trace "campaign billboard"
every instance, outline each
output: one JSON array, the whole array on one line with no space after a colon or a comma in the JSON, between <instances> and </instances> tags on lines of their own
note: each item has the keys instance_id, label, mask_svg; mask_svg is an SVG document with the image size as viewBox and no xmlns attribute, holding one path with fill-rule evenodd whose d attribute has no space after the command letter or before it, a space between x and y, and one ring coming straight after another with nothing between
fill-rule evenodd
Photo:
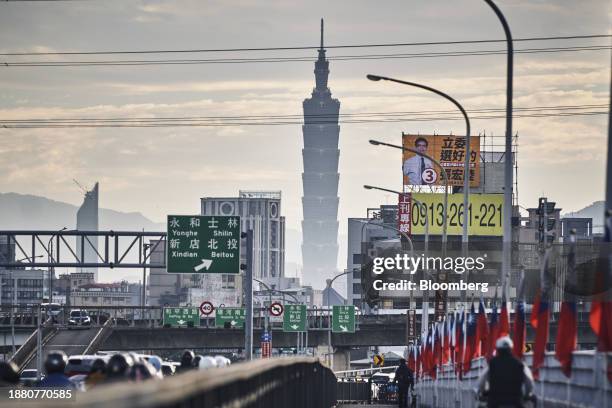
<instances>
[{"instance_id":1,"label":"campaign billboard","mask_svg":"<svg viewBox=\"0 0 612 408\"><path fill-rule=\"evenodd\" d=\"M503 236L503 194L470 194L468 204L468 235L473 236ZM428 222L429 234L436 235L442 234L444 217L444 194L438 193L412 193L411 228L412 235L420 235L425 233L425 224ZM461 235L463 222L463 194L448 194L447 213L447 235ZM417 200L422 206L416 204Z\"/></svg>"},{"instance_id":2,"label":"campaign billboard","mask_svg":"<svg viewBox=\"0 0 612 408\"><path fill-rule=\"evenodd\" d=\"M429 156L440 163L447 176L449 186L463 186L466 149L466 137L451 135L422 135L402 134L402 144L404 148L408 148ZM416 185L436 185L441 186L445 185L444 178L439 167L429 158L404 149L402 159L403 182L404 186ZM473 135L470 139L470 148L471 152L469 177L471 187L478 187L480 182L479 162L480 152L480 138Z\"/></svg>"}]
</instances>

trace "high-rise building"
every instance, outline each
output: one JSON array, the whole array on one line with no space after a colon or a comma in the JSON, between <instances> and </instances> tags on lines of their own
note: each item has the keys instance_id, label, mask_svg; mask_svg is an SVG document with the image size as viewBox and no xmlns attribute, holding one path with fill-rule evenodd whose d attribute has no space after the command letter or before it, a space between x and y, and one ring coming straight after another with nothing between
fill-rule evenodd
<instances>
[{"instance_id":1,"label":"high-rise building","mask_svg":"<svg viewBox=\"0 0 612 408\"><path fill-rule=\"evenodd\" d=\"M232 215L241 217L241 232L251 228L254 232L254 255L253 276L263 281L273 288L282 289L287 286L284 281L285 246L285 219L281 214L281 191L270 192L260 191L241 191L238 197L205 197L201 199L201 215L219 215L228 216Z\"/></svg>"},{"instance_id":2,"label":"high-rise building","mask_svg":"<svg viewBox=\"0 0 612 408\"><path fill-rule=\"evenodd\" d=\"M302 247L303 269L303 282L317 288L325 288L325 280L334 276L337 270L338 237L338 184L339 180L338 165L340 152L338 146L340 129L338 121L340 102L332 97L328 86L329 62L326 58L323 42L323 20L321 20L321 44L314 70L316 85L312 92L312 96L303 102L304 117L303 134L304 147L302 151L304 171L302 175L303 183L303 218L302 226L303 238Z\"/></svg>"},{"instance_id":3,"label":"high-rise building","mask_svg":"<svg viewBox=\"0 0 612 408\"><path fill-rule=\"evenodd\" d=\"M80 231L98 231L99 226L98 215L98 209L99 185L97 182L91 191L86 191L83 203L77 212L76 230ZM82 260L86 263L94 263L98 261L98 257L97 253L98 247L98 236L89 236L85 237L77 237L76 240L78 255L83 247ZM79 268L79 272L90 272L94 274L95 281L98 281L98 268L92 267Z\"/></svg>"}]
</instances>

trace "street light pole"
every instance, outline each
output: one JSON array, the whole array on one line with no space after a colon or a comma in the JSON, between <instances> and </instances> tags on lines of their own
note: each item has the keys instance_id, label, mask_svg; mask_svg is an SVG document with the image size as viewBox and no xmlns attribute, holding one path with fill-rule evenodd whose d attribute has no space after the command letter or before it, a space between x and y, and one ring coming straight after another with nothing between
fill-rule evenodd
<instances>
[{"instance_id":1,"label":"street light pole","mask_svg":"<svg viewBox=\"0 0 612 408\"><path fill-rule=\"evenodd\" d=\"M339 277L345 275L352 272L348 270L336 275L331 279L326 279L326 285L327 295L326 293L327 301L327 305L329 309L329 319L328 342L328 353L330 369L334 370L333 369L333 364L332 343L331 339L332 327L332 307L330 304L330 295L332 287L333 282Z\"/></svg>"},{"instance_id":2,"label":"street light pole","mask_svg":"<svg viewBox=\"0 0 612 408\"><path fill-rule=\"evenodd\" d=\"M430 160L439 167L443 178L445 183L443 209L442 241L442 246L443 258L446 254L447 238L447 218L448 196L448 182L447 175L442 166L439 162L432 157L424 153L421 153L414 149L406 147L388 143L375 140L369 140L369 143L376 146L380 145L399 149L405 151L409 151L426 158Z\"/></svg>"},{"instance_id":3,"label":"street light pole","mask_svg":"<svg viewBox=\"0 0 612 408\"><path fill-rule=\"evenodd\" d=\"M511 254L512 228L511 229L512 213L513 178L512 169L513 160L512 153L512 132L513 92L513 52L514 54L512 35L508 24L505 17L501 11L492 0L484 0L493 10L498 18L503 27L506 38L507 46L506 111L505 155L504 168L504 195L503 218L503 245L502 268L502 293L507 296L507 279L510 275L511 269Z\"/></svg>"},{"instance_id":4,"label":"street light pole","mask_svg":"<svg viewBox=\"0 0 612 408\"><path fill-rule=\"evenodd\" d=\"M395 148L400 149L403 151L409 151L426 158L430 160L439 167L445 183L444 194L443 209L442 252L442 258L446 257L447 247L447 220L448 198L448 180L447 175L444 169L439 162L432 157L424 153L421 153L414 149L406 147L383 142L370 139L369 143L373 145L381 145ZM446 300L444 303L446 307ZM468 225L465 222L464 225ZM439 274L438 279L439 281Z\"/></svg>"},{"instance_id":5,"label":"street light pole","mask_svg":"<svg viewBox=\"0 0 612 408\"><path fill-rule=\"evenodd\" d=\"M14 356L16 352L15 337L15 319L14 314L15 316L14 309L17 304L17 280L12 271L10 275L13 282L13 304L11 308L11 324L12 346L12 356Z\"/></svg>"},{"instance_id":6,"label":"street light pole","mask_svg":"<svg viewBox=\"0 0 612 408\"><path fill-rule=\"evenodd\" d=\"M367 78L373 81L377 81L384 80L415 87L429 91L443 97L455 105L460 111L464 117L466 128L466 139L464 165L463 202L464 211L463 214L462 237L462 242L464 247L464 251L467 250L468 236L468 216L469 194L470 183L469 182L471 151L471 137L470 133L471 131L469 118L464 108L458 101L447 94L434 88L424 85L412 82L381 76L369 74ZM441 168L441 172L445 173L444 169Z\"/></svg>"},{"instance_id":7,"label":"street light pole","mask_svg":"<svg viewBox=\"0 0 612 408\"><path fill-rule=\"evenodd\" d=\"M424 254L427 259L428 254L429 234L429 221L426 204L412 197L411 200L415 202L419 207L424 209L425 217L425 223L424 246ZM428 321L428 297L429 293L427 288L423 293L422 306L422 327L427 327ZM399 195L403 194L401 192L389 189L368 185L362 186L366 189L370 189L383 191L393 193ZM411 291L410 298L411 296L410 303L412 303L412 293Z\"/></svg>"},{"instance_id":8,"label":"street light pole","mask_svg":"<svg viewBox=\"0 0 612 408\"><path fill-rule=\"evenodd\" d=\"M53 254L53 247L52 242L55 237L61 232L67 229L65 226L59 230L50 237L48 244L48 249L49 263L52 263L54 261ZM48 270L49 274L49 293L48 304L52 303L53 295L53 283L54 267L49 266ZM59 241L58 244L59 247Z\"/></svg>"}]
</instances>

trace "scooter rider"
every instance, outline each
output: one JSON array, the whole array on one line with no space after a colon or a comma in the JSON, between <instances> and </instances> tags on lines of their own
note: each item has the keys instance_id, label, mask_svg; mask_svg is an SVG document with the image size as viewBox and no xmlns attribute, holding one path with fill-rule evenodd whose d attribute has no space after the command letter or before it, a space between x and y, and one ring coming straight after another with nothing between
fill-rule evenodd
<instances>
[{"instance_id":1,"label":"scooter rider","mask_svg":"<svg viewBox=\"0 0 612 408\"><path fill-rule=\"evenodd\" d=\"M496 343L496 356L491 359L488 367L481 376L478 383L478 387L479 395L486 396L487 404L488 408L523 408L523 396L527 396L533 400L533 379L531 371L523 362L514 357L512 353L513 343L509 337L505 336L498 339Z\"/></svg>"}]
</instances>

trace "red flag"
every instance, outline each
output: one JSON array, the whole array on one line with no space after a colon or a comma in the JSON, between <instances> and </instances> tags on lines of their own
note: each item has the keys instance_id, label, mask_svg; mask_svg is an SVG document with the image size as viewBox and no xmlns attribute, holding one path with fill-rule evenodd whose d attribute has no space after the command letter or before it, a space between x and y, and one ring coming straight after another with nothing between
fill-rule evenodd
<instances>
[{"instance_id":1,"label":"red flag","mask_svg":"<svg viewBox=\"0 0 612 408\"><path fill-rule=\"evenodd\" d=\"M442 343L441 336L438 323L437 325L436 323L434 338L434 363L436 367L436 369L441 366L442 356Z\"/></svg>"},{"instance_id":2,"label":"red flag","mask_svg":"<svg viewBox=\"0 0 612 408\"><path fill-rule=\"evenodd\" d=\"M442 364L448 363L450 359L450 325L449 318L445 318L443 326L443 336L444 336L443 340L442 351Z\"/></svg>"},{"instance_id":3,"label":"red flag","mask_svg":"<svg viewBox=\"0 0 612 408\"><path fill-rule=\"evenodd\" d=\"M464 341L464 324L465 312L462 310L458 315L455 324L455 371L459 378L462 379L463 363Z\"/></svg>"},{"instance_id":4,"label":"red flag","mask_svg":"<svg viewBox=\"0 0 612 408\"><path fill-rule=\"evenodd\" d=\"M572 301L564 301L561 307L561 311L559 319L556 342L555 355L558 361L560 362L562 371L567 377L571 376L572 355L577 343L577 327L576 304Z\"/></svg>"},{"instance_id":5,"label":"red flag","mask_svg":"<svg viewBox=\"0 0 612 408\"><path fill-rule=\"evenodd\" d=\"M575 285L576 253L576 243L575 230L570 231L570 248L567 258L566 293L565 291L559 319L555 351L555 356L560 363L562 372L568 377L571 377L572 363L572 355L577 343L577 323L576 304L572 294L567 291L567 289Z\"/></svg>"},{"instance_id":6,"label":"red flag","mask_svg":"<svg viewBox=\"0 0 612 408\"><path fill-rule=\"evenodd\" d=\"M523 359L523 352L525 344L526 332L525 311L524 302L521 298L521 300L517 300L515 311L514 329L513 338L514 347L513 350L514 355L519 359Z\"/></svg>"},{"instance_id":7,"label":"red flag","mask_svg":"<svg viewBox=\"0 0 612 408\"><path fill-rule=\"evenodd\" d=\"M421 352L420 347L415 347L415 380L416 380L420 377L421 367Z\"/></svg>"},{"instance_id":8,"label":"red flag","mask_svg":"<svg viewBox=\"0 0 612 408\"><path fill-rule=\"evenodd\" d=\"M433 364L433 351L431 341L431 327L428 331L426 339L423 357L423 373L431 376L431 371Z\"/></svg>"},{"instance_id":9,"label":"red flag","mask_svg":"<svg viewBox=\"0 0 612 408\"><path fill-rule=\"evenodd\" d=\"M427 348L428 352L428 373L431 378L435 379L437 374L436 365L436 357L434 345L435 339L435 334L432 327L428 336L428 344Z\"/></svg>"},{"instance_id":10,"label":"red flag","mask_svg":"<svg viewBox=\"0 0 612 408\"><path fill-rule=\"evenodd\" d=\"M414 352L415 348L416 347L412 346L409 348L408 359L408 366L413 373L417 372L416 371L416 362Z\"/></svg>"},{"instance_id":11,"label":"red flag","mask_svg":"<svg viewBox=\"0 0 612 408\"><path fill-rule=\"evenodd\" d=\"M476 350L477 334L477 328L476 315L475 310L473 302L471 308L466 325L466 343L465 350L463 358L463 375L470 371L471 365L471 361L474 356Z\"/></svg>"},{"instance_id":12,"label":"red flag","mask_svg":"<svg viewBox=\"0 0 612 408\"><path fill-rule=\"evenodd\" d=\"M486 356L488 352L488 345L489 347L488 338L488 325L485 308L482 298L479 303L479 309L477 323L477 338L479 343L477 349L476 356Z\"/></svg>"},{"instance_id":13,"label":"red flag","mask_svg":"<svg viewBox=\"0 0 612 408\"><path fill-rule=\"evenodd\" d=\"M508 336L510 331L509 328L509 319L507 307L507 303L504 295L502 298L502 304L500 316L500 321L498 337Z\"/></svg>"},{"instance_id":14,"label":"red flag","mask_svg":"<svg viewBox=\"0 0 612 408\"><path fill-rule=\"evenodd\" d=\"M601 352L608 352L612 351L612 302L608 301L597 300L592 302L589 319L592 328L598 337L598 341L597 350ZM612 364L608 363L607 368L607 373L608 381L612 383Z\"/></svg>"},{"instance_id":15,"label":"red flag","mask_svg":"<svg viewBox=\"0 0 612 408\"><path fill-rule=\"evenodd\" d=\"M531 326L535 329L537 329L538 323L538 313L540 301L540 293L537 293L533 303L532 310L530 318L530 322Z\"/></svg>"},{"instance_id":16,"label":"red flag","mask_svg":"<svg viewBox=\"0 0 612 408\"><path fill-rule=\"evenodd\" d=\"M549 328L549 309L548 302L542 299L539 300L537 312L537 324L533 356L532 371L535 379L539 379L539 368L543 365L545 357L546 345L548 340Z\"/></svg>"},{"instance_id":17,"label":"red flag","mask_svg":"<svg viewBox=\"0 0 612 408\"><path fill-rule=\"evenodd\" d=\"M450 322L448 327L449 349L449 355L451 364L455 363L455 347L456 342L455 337L456 327L455 329L456 324L455 313L450 314Z\"/></svg>"},{"instance_id":18,"label":"red flag","mask_svg":"<svg viewBox=\"0 0 612 408\"><path fill-rule=\"evenodd\" d=\"M612 351L612 303L608 301L594 300L592 303L589 318L591 327L598 337L598 351L602 351L605 352Z\"/></svg>"},{"instance_id":19,"label":"red flag","mask_svg":"<svg viewBox=\"0 0 612 408\"><path fill-rule=\"evenodd\" d=\"M489 343L486 356L488 362L492 358L496 349L495 347L495 343L498 337L499 331L499 322L498 318L497 307L495 303L492 309L491 320L489 326Z\"/></svg>"}]
</instances>

